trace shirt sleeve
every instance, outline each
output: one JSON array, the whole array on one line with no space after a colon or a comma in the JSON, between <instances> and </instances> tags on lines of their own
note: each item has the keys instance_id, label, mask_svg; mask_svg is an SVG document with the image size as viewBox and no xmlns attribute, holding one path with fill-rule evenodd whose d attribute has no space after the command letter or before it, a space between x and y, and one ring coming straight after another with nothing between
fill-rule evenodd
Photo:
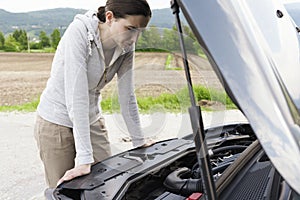
<instances>
[{"instance_id":1,"label":"shirt sleeve","mask_svg":"<svg viewBox=\"0 0 300 200\"><path fill-rule=\"evenodd\" d=\"M122 115L132 140L133 146L136 147L143 145L145 142L144 135L141 128L139 113L136 98L134 91L133 74L134 52L130 52L123 56L126 56L123 61L120 68L117 73L118 75L118 81L119 101Z\"/></svg>"},{"instance_id":2,"label":"shirt sleeve","mask_svg":"<svg viewBox=\"0 0 300 200\"><path fill-rule=\"evenodd\" d=\"M76 155L75 161L76 165L88 164L94 162L90 136L89 113L89 93L88 88L87 65L87 51L89 41L87 37L87 31L85 26L82 22L78 20L74 20L70 25L64 35L64 65L65 69L64 74L64 80L65 94L66 104L69 116L73 124L73 135L75 143Z\"/></svg>"}]
</instances>

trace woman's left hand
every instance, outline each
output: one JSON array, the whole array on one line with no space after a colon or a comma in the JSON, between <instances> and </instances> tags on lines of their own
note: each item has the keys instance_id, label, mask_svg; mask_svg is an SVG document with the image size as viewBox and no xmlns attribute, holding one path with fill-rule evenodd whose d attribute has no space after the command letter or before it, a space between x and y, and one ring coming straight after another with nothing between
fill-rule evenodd
<instances>
[{"instance_id":1,"label":"woman's left hand","mask_svg":"<svg viewBox=\"0 0 300 200\"><path fill-rule=\"evenodd\" d=\"M75 178L76 177L77 177L88 174L91 172L91 164L82 164L84 165L80 165L76 167L65 172L64 176L58 181L57 186L61 184L62 182L71 180Z\"/></svg>"}]
</instances>

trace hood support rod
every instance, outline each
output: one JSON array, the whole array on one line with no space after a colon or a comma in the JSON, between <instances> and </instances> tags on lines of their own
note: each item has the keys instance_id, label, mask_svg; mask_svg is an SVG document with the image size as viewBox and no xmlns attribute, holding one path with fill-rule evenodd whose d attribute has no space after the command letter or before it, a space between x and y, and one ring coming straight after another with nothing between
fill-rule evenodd
<instances>
[{"instance_id":1,"label":"hood support rod","mask_svg":"<svg viewBox=\"0 0 300 200\"><path fill-rule=\"evenodd\" d=\"M200 106L196 104L190 72L184 41L183 37L181 24L179 14L179 6L176 0L171 0L171 7L172 11L175 16L176 20L176 24L180 40L180 44L185 71L188 87L189 94L191 103L191 107L189 109L190 118L193 131L193 134L196 150L198 162L201 167L201 173L202 181L204 192L205 199L213 200L217 199L215 184L213 179L209 156L205 139L205 136L202 116L201 114L201 110Z\"/></svg>"}]
</instances>

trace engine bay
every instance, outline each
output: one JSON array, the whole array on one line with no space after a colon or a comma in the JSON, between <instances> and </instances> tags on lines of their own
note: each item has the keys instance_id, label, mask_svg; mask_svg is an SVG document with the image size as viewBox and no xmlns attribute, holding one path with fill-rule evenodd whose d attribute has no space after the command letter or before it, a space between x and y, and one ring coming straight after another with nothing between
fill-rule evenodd
<instances>
[{"instance_id":1,"label":"engine bay","mask_svg":"<svg viewBox=\"0 0 300 200\"><path fill-rule=\"evenodd\" d=\"M138 148L116 155L94 165L91 174L77 178L58 187L53 194L55 199L114 199L131 200L144 199L148 200L153 199L186 199L192 196L200 199L205 190L202 183L201 176L201 172L193 140L192 134L180 139L176 138L157 143L147 148ZM225 126L210 128L205 131L206 136L211 167L218 194L223 199L277 199L283 195L291 195L292 191L277 172L260 146L249 124L233 124Z\"/></svg>"}]
</instances>

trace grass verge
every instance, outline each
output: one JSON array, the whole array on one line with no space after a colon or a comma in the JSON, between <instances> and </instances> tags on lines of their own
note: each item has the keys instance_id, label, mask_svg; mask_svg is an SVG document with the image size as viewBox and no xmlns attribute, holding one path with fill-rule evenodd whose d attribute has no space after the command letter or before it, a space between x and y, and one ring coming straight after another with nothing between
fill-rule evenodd
<instances>
[{"instance_id":1,"label":"grass verge","mask_svg":"<svg viewBox=\"0 0 300 200\"><path fill-rule=\"evenodd\" d=\"M0 106L0 112L6 112L17 111L28 112L32 112L36 111L37 106L39 102L39 98L38 100L34 100L34 101L19 105L2 106Z\"/></svg>"},{"instance_id":2,"label":"grass verge","mask_svg":"<svg viewBox=\"0 0 300 200\"><path fill-rule=\"evenodd\" d=\"M140 113L150 113L159 111L162 112L170 112L172 113L187 112L188 107L190 107L190 101L187 87L173 94L167 93L163 93L156 97L138 97L137 100L139 107ZM193 87L195 96L197 102L201 102L202 100L206 100L210 102L214 102L213 105L207 106L208 105L201 106L202 110L209 111L214 111L214 105L222 105L221 108L232 109L236 109L236 107L226 93L218 90L213 89L209 89L203 86L199 85ZM4 106L0 106L0 112L20 111L25 112L31 112L35 111L40 100L38 99L31 102L20 105ZM104 113L108 113L119 112L120 108L119 106L117 97L111 98L103 99L101 103L102 110Z\"/></svg>"}]
</instances>

